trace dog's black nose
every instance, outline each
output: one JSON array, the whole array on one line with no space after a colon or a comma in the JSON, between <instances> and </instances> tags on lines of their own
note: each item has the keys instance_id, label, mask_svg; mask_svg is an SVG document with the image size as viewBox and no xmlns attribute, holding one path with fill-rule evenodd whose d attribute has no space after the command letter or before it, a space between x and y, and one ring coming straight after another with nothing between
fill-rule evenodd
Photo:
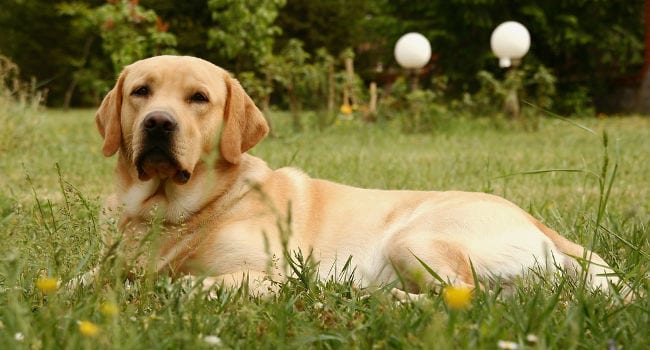
<instances>
[{"instance_id":1,"label":"dog's black nose","mask_svg":"<svg viewBox=\"0 0 650 350\"><path fill-rule=\"evenodd\" d=\"M169 133L174 132L177 128L177 123L173 117L169 113L162 111L156 111L148 114L145 117L143 124L145 130L150 133L156 133L160 132L165 133Z\"/></svg>"}]
</instances>

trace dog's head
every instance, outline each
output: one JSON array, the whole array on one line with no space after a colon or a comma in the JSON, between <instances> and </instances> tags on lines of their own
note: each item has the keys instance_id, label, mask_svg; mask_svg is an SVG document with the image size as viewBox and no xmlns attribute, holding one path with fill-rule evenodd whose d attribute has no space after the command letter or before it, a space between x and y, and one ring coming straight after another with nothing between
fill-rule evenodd
<instances>
[{"instance_id":1,"label":"dog's head","mask_svg":"<svg viewBox=\"0 0 650 350\"><path fill-rule=\"evenodd\" d=\"M119 150L126 161L131 163L141 181L146 181L152 178L171 179L179 185L189 181L203 154L213 152L218 148L221 159L231 164L238 164L241 155L260 141L268 133L268 126L262 114L237 81L224 70L202 59L184 56L158 56L136 62L124 68L115 86L104 99L96 115L96 122L99 132L104 139L102 153L109 158Z\"/></svg>"}]
</instances>

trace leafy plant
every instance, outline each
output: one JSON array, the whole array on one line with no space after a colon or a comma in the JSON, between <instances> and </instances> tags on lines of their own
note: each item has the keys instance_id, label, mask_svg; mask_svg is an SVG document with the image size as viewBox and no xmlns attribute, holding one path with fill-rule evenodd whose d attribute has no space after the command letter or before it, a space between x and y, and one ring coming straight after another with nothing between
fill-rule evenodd
<instances>
[{"instance_id":1,"label":"leafy plant","mask_svg":"<svg viewBox=\"0 0 650 350\"><path fill-rule=\"evenodd\" d=\"M532 123L539 109L548 109L552 107L553 97L556 92L555 84L556 80L546 67L540 65L535 68L527 65L518 69L512 69L505 74L503 80L498 79L491 73L487 71L481 71L476 75L480 84L480 88L477 92L466 99L460 108L468 108L473 115L486 115L496 119L502 118L504 114L520 115L523 122ZM529 104L539 107L536 109L525 109ZM520 101L527 101L521 104ZM516 111L511 109L516 107Z\"/></svg>"},{"instance_id":2,"label":"leafy plant","mask_svg":"<svg viewBox=\"0 0 650 350\"><path fill-rule=\"evenodd\" d=\"M435 89L422 89L410 90L409 85L404 77L399 77L391 87L390 92L381 97L379 111L381 120L397 120L402 131L406 133L424 133L433 131L439 128L447 117L448 111L443 98L443 92L445 88L445 78L434 79L433 84Z\"/></svg>"},{"instance_id":3,"label":"leafy plant","mask_svg":"<svg viewBox=\"0 0 650 350\"><path fill-rule=\"evenodd\" d=\"M281 33L281 30L274 22L280 10L285 4L287 0L209 0L207 3L215 25L208 30L208 48L218 48L224 58L231 60L235 58L236 66L235 71L240 71L243 67L252 68L258 68L260 63L272 55L274 41L274 37Z\"/></svg>"},{"instance_id":4,"label":"leafy plant","mask_svg":"<svg viewBox=\"0 0 650 350\"><path fill-rule=\"evenodd\" d=\"M173 48L176 44L176 36L168 31L169 25L156 15L155 11L146 9L139 5L139 0L112 0L99 7L90 7L87 3L79 2L62 3L59 7L60 14L74 17L73 24L76 30L83 31L100 38L103 52L110 57L114 74L120 73L123 67L140 59L156 55L175 52ZM77 78L79 82L96 86L100 78L92 76L92 67L86 67L87 59L81 58L77 65Z\"/></svg>"},{"instance_id":5,"label":"leafy plant","mask_svg":"<svg viewBox=\"0 0 650 350\"><path fill-rule=\"evenodd\" d=\"M293 122L294 130L302 130L302 124L300 118L300 114L302 106L301 94L314 89L318 87L318 81L316 71L313 65L308 62L310 55L303 50L303 43L298 40L290 40L285 48L277 55L273 56L268 60L266 69L272 80L281 86L287 92L288 103Z\"/></svg>"}]
</instances>

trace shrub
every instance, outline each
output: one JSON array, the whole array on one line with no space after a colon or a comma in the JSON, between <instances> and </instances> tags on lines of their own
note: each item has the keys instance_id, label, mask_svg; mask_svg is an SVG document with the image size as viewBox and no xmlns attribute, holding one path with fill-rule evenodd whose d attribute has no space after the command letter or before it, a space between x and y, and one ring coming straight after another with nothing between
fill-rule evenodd
<instances>
[{"instance_id":1,"label":"shrub","mask_svg":"<svg viewBox=\"0 0 650 350\"><path fill-rule=\"evenodd\" d=\"M29 132L33 127L37 120L34 118L26 118L27 113L34 111L44 103L46 92L38 90L34 78L27 83L19 79L20 69L12 60L0 54L0 126L0 154L6 151L19 146L24 142L29 142L31 133Z\"/></svg>"},{"instance_id":2,"label":"shrub","mask_svg":"<svg viewBox=\"0 0 650 350\"><path fill-rule=\"evenodd\" d=\"M448 117L448 110L443 99L443 92L445 88L445 78L434 78L433 84L435 89L417 89L410 92L407 82L402 76L392 85L389 93L384 95L380 100L379 119L383 121L388 121L392 120L397 121L402 131L408 133L417 133L430 132L440 128L442 124Z\"/></svg>"}]
</instances>

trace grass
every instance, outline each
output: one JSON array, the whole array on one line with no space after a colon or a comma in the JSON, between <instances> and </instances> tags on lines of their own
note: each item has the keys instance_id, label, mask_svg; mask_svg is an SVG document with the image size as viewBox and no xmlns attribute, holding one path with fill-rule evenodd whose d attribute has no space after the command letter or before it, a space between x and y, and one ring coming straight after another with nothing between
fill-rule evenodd
<instances>
[{"instance_id":1,"label":"grass","mask_svg":"<svg viewBox=\"0 0 650 350\"><path fill-rule=\"evenodd\" d=\"M50 110L6 114L0 109L0 122L13 126L0 132L0 153L0 349L159 348L163 349L244 348L377 348L494 349L503 341L513 342L521 349L650 349L647 332L650 321L649 289L650 161L650 119L638 117L576 120L595 132L586 131L556 119L542 119L536 133L501 127L482 119L448 121L443 130L425 135L404 135L390 124L366 126L348 122L323 130L291 134L289 117L279 113L274 115L277 136L258 145L252 152L268 161L272 167L295 165L313 176L365 187L404 189L457 189L492 192L512 200L567 236L596 250L617 269L637 293L645 295L626 305L617 302L615 297L583 291L575 281L566 280L517 283L511 296L504 295L499 288L490 292L476 291L468 309L450 309L439 295L431 294L425 301L403 304L395 303L384 290L362 291L345 279L321 283L307 277L286 282L278 295L268 300L250 298L237 291L220 291L214 301L187 294L187 287L164 276L144 278L125 285L117 274L105 276L106 286L72 291L49 284L48 277L64 282L94 266L99 260L100 241L96 220L101 201L111 190L114 159L103 159L91 110L62 111ZM611 182L611 192L604 208L601 204ZM606 130L609 142L605 149L602 135ZM551 173L539 170L565 169Z\"/></svg>"}]
</instances>

